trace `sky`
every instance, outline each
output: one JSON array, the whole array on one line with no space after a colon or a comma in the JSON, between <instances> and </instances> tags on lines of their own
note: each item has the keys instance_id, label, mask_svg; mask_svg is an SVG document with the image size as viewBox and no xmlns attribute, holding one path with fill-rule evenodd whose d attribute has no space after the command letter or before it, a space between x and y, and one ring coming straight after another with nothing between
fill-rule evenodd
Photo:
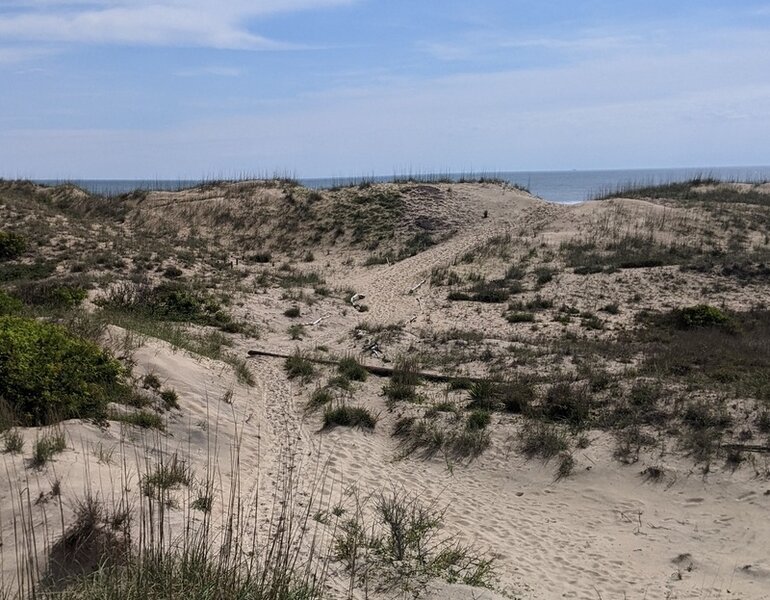
<instances>
[{"instance_id":1,"label":"sky","mask_svg":"<svg viewBox=\"0 0 770 600\"><path fill-rule=\"evenodd\" d=\"M285 174L300 177L335 177L426 173L763 165L770 164L770 2L745 0L474 0L0 0L0 177L48 179L187 179Z\"/></svg>"}]
</instances>

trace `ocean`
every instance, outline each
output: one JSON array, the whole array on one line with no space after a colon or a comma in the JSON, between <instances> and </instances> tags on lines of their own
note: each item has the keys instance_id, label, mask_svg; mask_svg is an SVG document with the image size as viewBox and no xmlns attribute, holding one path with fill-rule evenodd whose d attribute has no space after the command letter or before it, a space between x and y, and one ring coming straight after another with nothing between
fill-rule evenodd
<instances>
[{"instance_id":1,"label":"ocean","mask_svg":"<svg viewBox=\"0 0 770 600\"><path fill-rule=\"evenodd\" d=\"M740 181L749 182L770 181L770 166L755 166L751 167L718 167L651 169L564 171L540 171L500 172L476 174L420 175L415 177L426 181L442 179L467 179L483 177L500 179L525 188L535 195L547 200L560 203L570 203L581 202L628 186L655 185L689 180L698 177L709 177L726 181ZM90 192L109 196L113 196L137 190L178 190L197 185L205 180L75 180L69 181ZM400 179L405 176L297 179L300 183L308 187L318 189L354 184L364 181L383 182ZM37 180L41 183L50 184L63 183L57 180Z\"/></svg>"}]
</instances>

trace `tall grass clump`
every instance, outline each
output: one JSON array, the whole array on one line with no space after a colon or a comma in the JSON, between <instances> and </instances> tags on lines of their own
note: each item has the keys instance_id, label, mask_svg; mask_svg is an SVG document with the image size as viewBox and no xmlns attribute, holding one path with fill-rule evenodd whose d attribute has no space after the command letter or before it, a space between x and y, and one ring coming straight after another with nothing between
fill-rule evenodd
<instances>
[{"instance_id":1,"label":"tall grass clump","mask_svg":"<svg viewBox=\"0 0 770 600\"><path fill-rule=\"evenodd\" d=\"M293 379L298 378L304 381L309 381L315 375L315 369L313 364L301 350L297 349L293 354L285 359L284 368L289 379Z\"/></svg>"},{"instance_id":2,"label":"tall grass clump","mask_svg":"<svg viewBox=\"0 0 770 600\"><path fill-rule=\"evenodd\" d=\"M397 360L390 381L383 389L383 391L390 401L415 401L417 397L416 392L416 388L420 381L417 360L412 357L401 356Z\"/></svg>"},{"instance_id":3,"label":"tall grass clump","mask_svg":"<svg viewBox=\"0 0 770 600\"><path fill-rule=\"evenodd\" d=\"M383 591L400 594L410 597L419 597L430 579L439 578L451 583L459 583L479 587L492 587L495 574L494 562L472 546L462 544L443 532L444 510L434 502L427 502L418 495L399 489L383 492L358 504L353 515L342 522L335 536L335 558L344 565L350 576L350 590L367 583L369 578L374 578L373 583Z\"/></svg>"}]
</instances>

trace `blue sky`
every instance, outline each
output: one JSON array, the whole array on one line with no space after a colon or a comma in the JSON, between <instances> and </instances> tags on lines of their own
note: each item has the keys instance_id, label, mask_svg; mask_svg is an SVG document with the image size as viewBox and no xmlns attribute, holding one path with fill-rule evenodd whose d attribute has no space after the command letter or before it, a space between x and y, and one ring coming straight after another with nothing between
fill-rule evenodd
<instances>
[{"instance_id":1,"label":"blue sky","mask_svg":"<svg viewBox=\"0 0 770 600\"><path fill-rule=\"evenodd\" d=\"M770 1L656 0L627 1L407 0L1 0L0 13L0 176L46 178L199 178L287 172L302 177L345 176L415 172L534 170L751 165L770 164Z\"/></svg>"}]
</instances>

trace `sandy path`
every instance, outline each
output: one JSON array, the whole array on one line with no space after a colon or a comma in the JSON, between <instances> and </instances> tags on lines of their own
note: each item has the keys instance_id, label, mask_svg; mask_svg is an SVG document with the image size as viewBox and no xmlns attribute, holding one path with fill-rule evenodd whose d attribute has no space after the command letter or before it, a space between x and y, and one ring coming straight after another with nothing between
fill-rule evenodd
<instances>
[{"instance_id":1,"label":"sandy path","mask_svg":"<svg viewBox=\"0 0 770 600\"><path fill-rule=\"evenodd\" d=\"M369 320L384 324L407 320L427 309L417 300L421 293L409 294L409 290L430 276L433 269L451 265L466 253L484 245L497 236L506 235L516 236L524 232L532 236L548 223L561 211L561 207L541 202L519 192L509 192L500 197L478 202L479 206L488 210L490 217L470 226L450 239L414 256L390 265L374 267L361 272L355 272L332 281L333 285L350 287L367 296L364 302L370 309L364 316ZM467 202L475 201L471 196Z\"/></svg>"}]
</instances>

